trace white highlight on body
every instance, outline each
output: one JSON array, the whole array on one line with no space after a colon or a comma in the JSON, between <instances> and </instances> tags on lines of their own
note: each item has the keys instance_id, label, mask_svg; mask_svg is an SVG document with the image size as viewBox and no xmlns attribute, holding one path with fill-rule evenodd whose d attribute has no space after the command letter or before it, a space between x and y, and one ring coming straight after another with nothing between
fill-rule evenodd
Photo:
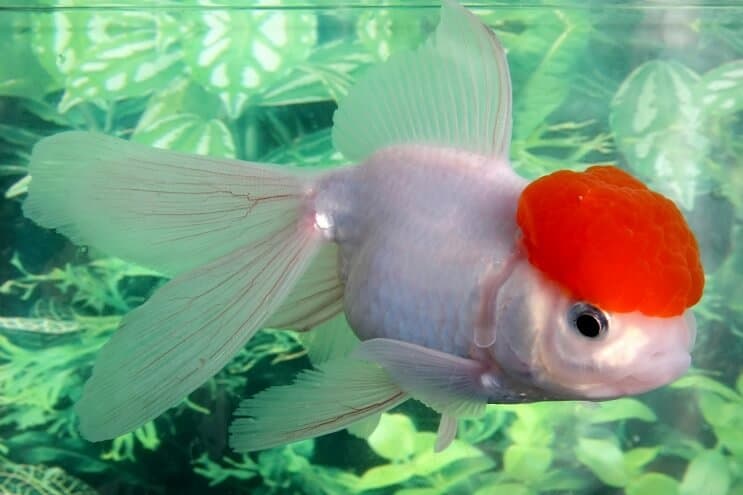
<instances>
[{"instance_id":1,"label":"white highlight on body","mask_svg":"<svg viewBox=\"0 0 743 495\"><path fill-rule=\"evenodd\" d=\"M327 213L317 212L315 215L315 227L323 231L330 230L333 226L333 221Z\"/></svg>"}]
</instances>

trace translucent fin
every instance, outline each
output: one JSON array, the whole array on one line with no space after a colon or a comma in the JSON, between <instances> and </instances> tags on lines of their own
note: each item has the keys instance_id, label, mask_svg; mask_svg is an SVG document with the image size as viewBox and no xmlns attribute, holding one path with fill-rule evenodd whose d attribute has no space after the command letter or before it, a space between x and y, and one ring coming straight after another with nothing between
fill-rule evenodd
<instances>
[{"instance_id":1,"label":"translucent fin","mask_svg":"<svg viewBox=\"0 0 743 495\"><path fill-rule=\"evenodd\" d=\"M437 351L406 342L389 339L371 339L360 344L354 354L358 357L376 362L382 366L399 386L412 397L423 402L438 412L456 417L481 415L484 411L487 403L487 396L480 383L480 377L483 371L482 363Z\"/></svg>"},{"instance_id":2,"label":"translucent fin","mask_svg":"<svg viewBox=\"0 0 743 495\"><path fill-rule=\"evenodd\" d=\"M360 439L367 439L376 429L381 419L382 413L378 413L358 421L347 428L348 433Z\"/></svg>"},{"instance_id":3,"label":"translucent fin","mask_svg":"<svg viewBox=\"0 0 743 495\"><path fill-rule=\"evenodd\" d=\"M74 131L58 134L41 140L34 148L29 167L32 178L24 208L25 215L44 227L57 230L79 244L92 246L106 253L158 270L173 277L232 252L251 240L266 237L277 228L273 218L293 214L297 204L296 197L303 192L299 170L288 167L275 167L233 160L186 154L153 148L103 135Z\"/></svg>"},{"instance_id":4,"label":"translucent fin","mask_svg":"<svg viewBox=\"0 0 743 495\"><path fill-rule=\"evenodd\" d=\"M346 320L345 314L341 312L333 318L312 329L312 331L301 334L301 339L307 350L310 361L316 367L331 360L349 356L360 342ZM376 428L381 417L381 412L349 425L347 429L349 433L360 438L367 438Z\"/></svg>"},{"instance_id":5,"label":"translucent fin","mask_svg":"<svg viewBox=\"0 0 743 495\"><path fill-rule=\"evenodd\" d=\"M305 333L301 335L301 339L308 352L308 356L313 365L317 366L330 360L349 356L353 350L357 347L360 342L349 325L343 312L333 318L316 327L310 332Z\"/></svg>"},{"instance_id":6,"label":"translucent fin","mask_svg":"<svg viewBox=\"0 0 743 495\"><path fill-rule=\"evenodd\" d=\"M507 156L511 132L511 82L505 52L493 32L472 14L452 0L443 0L441 19L436 31L423 46L412 52L395 54L386 62L370 69L358 82L341 102L334 116L333 138L335 145L347 158L357 161L386 146L404 143L423 143L454 147L496 156Z\"/></svg>"},{"instance_id":7,"label":"translucent fin","mask_svg":"<svg viewBox=\"0 0 743 495\"><path fill-rule=\"evenodd\" d=\"M342 311L343 287L338 277L338 249L336 244L327 244L322 246L305 273L292 290L284 302L265 325L270 327L306 331L327 320Z\"/></svg>"},{"instance_id":8,"label":"translucent fin","mask_svg":"<svg viewBox=\"0 0 743 495\"><path fill-rule=\"evenodd\" d=\"M236 413L240 418L235 420L230 428L230 444L236 451L243 452L258 450L338 431L359 420L388 410L410 398L390 378L385 371L375 364L350 358L343 358L325 363L316 370L303 371L292 385L272 387L242 402Z\"/></svg>"},{"instance_id":9,"label":"translucent fin","mask_svg":"<svg viewBox=\"0 0 743 495\"><path fill-rule=\"evenodd\" d=\"M315 249L314 233L295 225L286 226L270 237L237 250L209 264L174 279L157 291L148 301L125 316L122 325L100 351L90 378L76 407L80 419L83 436L93 441L111 438L132 430L155 417L180 401L223 367L277 308L306 267Z\"/></svg>"},{"instance_id":10,"label":"translucent fin","mask_svg":"<svg viewBox=\"0 0 743 495\"><path fill-rule=\"evenodd\" d=\"M440 452L444 450L452 443L456 436L458 425L456 417L446 414L442 414L434 447L434 452Z\"/></svg>"}]
</instances>

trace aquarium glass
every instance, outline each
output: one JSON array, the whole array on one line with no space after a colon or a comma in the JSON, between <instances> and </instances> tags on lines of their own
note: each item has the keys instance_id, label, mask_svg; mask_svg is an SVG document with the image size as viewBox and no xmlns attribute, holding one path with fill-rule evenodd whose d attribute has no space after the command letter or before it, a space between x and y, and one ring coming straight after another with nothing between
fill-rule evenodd
<instances>
[{"instance_id":1,"label":"aquarium glass","mask_svg":"<svg viewBox=\"0 0 743 495\"><path fill-rule=\"evenodd\" d=\"M37 140L68 129L90 130L178 151L319 169L349 165L333 148L330 131L336 103L366 69L396 53L419 45L436 26L439 11L435 1L169 0L165 1L2 0L0 12L0 494L476 494L537 494L718 495L743 494L743 10L739 2L479 1L466 4L497 33L507 50L513 83L514 123L510 160L518 173L530 179L558 169L580 170L593 163L610 163L623 167L677 202L699 239L707 279L704 297L694 310L699 325L692 370L674 384L642 396L601 403L571 402L489 406L483 418L460 420L458 439L443 453L432 452L439 415L413 400L382 416L376 429L368 424L315 439L244 455L229 450L227 429L238 402L271 385L289 383L298 372L309 367L306 336L282 329L263 329L220 373L178 405L136 431L112 440L92 444L80 438L73 409L99 348L113 333L123 315L146 300L165 280L159 273L77 245L26 220L21 209L29 181L26 164Z\"/></svg>"}]
</instances>

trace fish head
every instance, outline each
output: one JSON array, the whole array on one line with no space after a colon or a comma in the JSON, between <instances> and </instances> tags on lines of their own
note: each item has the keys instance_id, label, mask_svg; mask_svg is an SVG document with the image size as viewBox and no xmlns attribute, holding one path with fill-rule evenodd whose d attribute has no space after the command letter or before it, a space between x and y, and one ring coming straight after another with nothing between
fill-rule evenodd
<instances>
[{"instance_id":1,"label":"fish head","mask_svg":"<svg viewBox=\"0 0 743 495\"><path fill-rule=\"evenodd\" d=\"M612 166L594 166L583 172L559 171L531 182L521 194L517 213L522 257L519 265L500 289L497 298L495 356L501 366L557 397L603 399L644 392L671 382L685 372L690 364L690 351L695 338L695 323L690 308L702 297L704 275L695 238L675 204L624 171Z\"/></svg>"},{"instance_id":2,"label":"fish head","mask_svg":"<svg viewBox=\"0 0 743 495\"><path fill-rule=\"evenodd\" d=\"M636 394L660 387L673 381L685 373L690 364L696 329L695 320L690 309L679 315L662 317L645 315L640 312L613 312L574 297L525 261L520 263L503 287L496 308L497 337L491 351L496 362L513 379L543 392L544 398L600 400Z\"/></svg>"}]
</instances>

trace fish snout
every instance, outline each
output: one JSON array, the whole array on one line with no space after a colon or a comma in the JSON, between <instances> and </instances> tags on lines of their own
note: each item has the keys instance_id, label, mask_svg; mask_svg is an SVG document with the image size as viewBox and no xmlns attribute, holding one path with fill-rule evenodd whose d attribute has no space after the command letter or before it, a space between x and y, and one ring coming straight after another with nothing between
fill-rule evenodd
<instances>
[{"instance_id":1,"label":"fish snout","mask_svg":"<svg viewBox=\"0 0 743 495\"><path fill-rule=\"evenodd\" d=\"M674 381L686 373L691 363L691 356L687 349L679 348L671 350L658 351L649 356L637 370L633 372L630 376L649 385L649 389L659 387Z\"/></svg>"}]
</instances>

